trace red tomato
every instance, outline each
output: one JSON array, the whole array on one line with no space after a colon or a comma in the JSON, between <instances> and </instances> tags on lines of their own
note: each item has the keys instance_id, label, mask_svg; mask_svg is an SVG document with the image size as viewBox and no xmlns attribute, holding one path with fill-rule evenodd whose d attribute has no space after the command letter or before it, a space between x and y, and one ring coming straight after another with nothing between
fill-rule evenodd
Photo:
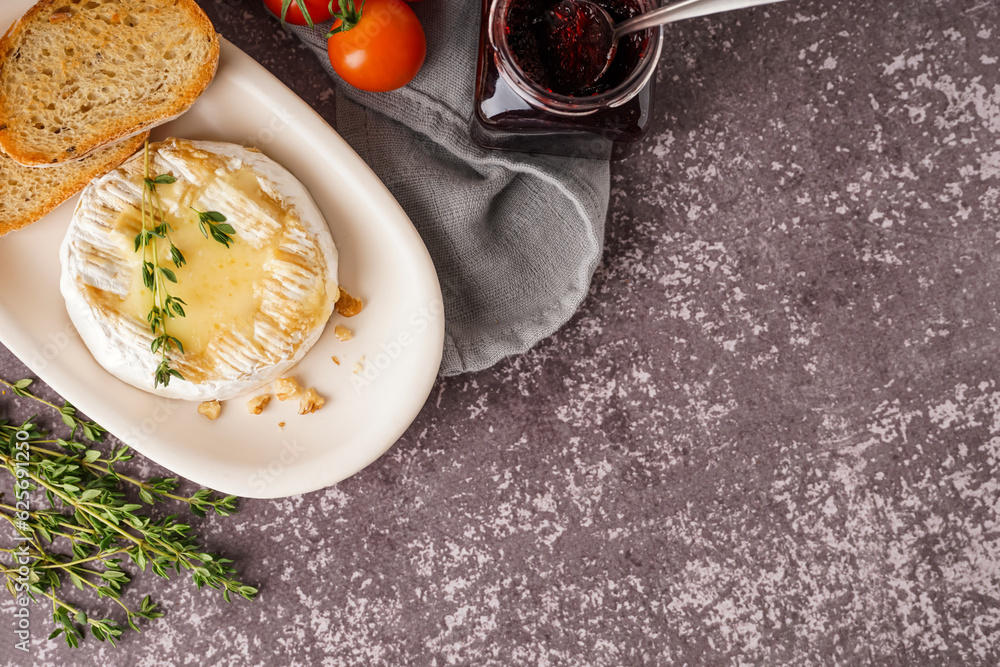
<instances>
[{"instance_id":1,"label":"red tomato","mask_svg":"<svg viewBox=\"0 0 1000 667\"><path fill-rule=\"evenodd\" d=\"M329 0L264 0L264 3L273 14L284 18L285 22L296 25L310 25L310 19L312 23L321 23L331 18L332 14L329 8ZM309 21L303 14L303 6L308 14ZM335 3L334 9L338 8Z\"/></svg>"},{"instance_id":2,"label":"red tomato","mask_svg":"<svg viewBox=\"0 0 1000 667\"><path fill-rule=\"evenodd\" d=\"M347 83L362 90L377 92L394 90L409 83L421 68L426 56L426 39L421 24L412 9L401 0L365 0L362 9L359 1L346 0L342 3L343 13L334 24L328 42L328 53L333 68ZM332 32L343 26L342 32Z\"/></svg>"}]
</instances>

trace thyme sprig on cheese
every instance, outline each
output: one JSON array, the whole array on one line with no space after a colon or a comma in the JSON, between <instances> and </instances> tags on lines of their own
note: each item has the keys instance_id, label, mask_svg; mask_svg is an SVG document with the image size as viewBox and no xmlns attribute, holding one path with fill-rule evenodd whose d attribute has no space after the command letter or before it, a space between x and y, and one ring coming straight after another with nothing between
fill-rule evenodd
<instances>
[{"instance_id":1,"label":"thyme sprig on cheese","mask_svg":"<svg viewBox=\"0 0 1000 667\"><path fill-rule=\"evenodd\" d=\"M172 377L184 380L179 370L172 366L169 352L176 348L182 355L184 351L182 341L167 332L167 322L176 317L185 317L185 301L168 293L168 283L179 283L174 270L160 264L158 240L168 243L170 258L176 269L184 266L187 261L180 249L170 239L171 226L167 221L157 186L173 184L177 179L168 173L150 177L149 145L147 141L144 148L144 172L141 207L142 229L134 239L135 252L143 252L142 276L144 285L152 294L152 305L146 317L154 337L151 343L152 352L161 354L160 361L154 373L154 388L161 385L168 386ZM199 215L199 227L206 238L212 238L228 248L233 241L234 228L226 222L225 216L215 211L202 212L192 208Z\"/></svg>"},{"instance_id":2,"label":"thyme sprig on cheese","mask_svg":"<svg viewBox=\"0 0 1000 667\"><path fill-rule=\"evenodd\" d=\"M196 212L199 218L199 229L206 238L211 238L224 245L228 248L234 240L235 229L225 221L228 219L222 214L216 211L210 211L204 212L191 207L192 210Z\"/></svg>"},{"instance_id":3,"label":"thyme sprig on cheese","mask_svg":"<svg viewBox=\"0 0 1000 667\"><path fill-rule=\"evenodd\" d=\"M149 149L147 141L144 148L144 174L141 205L142 229L135 238L135 250L143 253L142 275L144 286L152 293L152 305L146 318L155 337L150 345L153 352L161 351L161 360L154 374L154 386L168 385L172 377L183 379L182 373L171 366L169 351L175 347L183 354L183 345L180 340L168 333L167 321L176 316L184 316L184 301L168 293L167 282L177 283L177 277L173 270L160 265L158 243L160 239L170 244L170 256L176 268L182 266L187 262L181 252L169 239L170 226L166 221L161 200L156 188L157 184L171 184L177 179L166 173L150 178Z\"/></svg>"}]
</instances>

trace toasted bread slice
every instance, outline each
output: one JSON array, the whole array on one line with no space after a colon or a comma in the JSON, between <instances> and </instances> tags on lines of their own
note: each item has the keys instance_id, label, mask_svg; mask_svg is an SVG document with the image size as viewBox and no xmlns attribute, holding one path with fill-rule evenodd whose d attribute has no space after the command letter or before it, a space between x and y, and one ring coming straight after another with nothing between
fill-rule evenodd
<instances>
[{"instance_id":1,"label":"toasted bread slice","mask_svg":"<svg viewBox=\"0 0 1000 667\"><path fill-rule=\"evenodd\" d=\"M37 220L81 189L94 178L116 167L137 152L149 134L143 133L97 150L80 160L42 169L22 165L0 153L0 236L23 227Z\"/></svg>"},{"instance_id":2,"label":"toasted bread slice","mask_svg":"<svg viewBox=\"0 0 1000 667\"><path fill-rule=\"evenodd\" d=\"M0 149L25 166L44 166L79 159L102 146L138 134L175 117L187 110L213 79L218 64L219 38L208 18L194 0L40 0L0 38Z\"/></svg>"}]
</instances>

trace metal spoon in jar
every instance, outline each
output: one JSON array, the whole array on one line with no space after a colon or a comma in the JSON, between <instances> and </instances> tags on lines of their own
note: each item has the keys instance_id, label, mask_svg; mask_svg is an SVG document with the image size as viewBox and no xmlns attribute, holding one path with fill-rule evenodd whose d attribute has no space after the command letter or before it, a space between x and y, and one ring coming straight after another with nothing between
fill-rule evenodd
<instances>
[{"instance_id":1,"label":"metal spoon in jar","mask_svg":"<svg viewBox=\"0 0 1000 667\"><path fill-rule=\"evenodd\" d=\"M619 39L628 34L681 20L782 1L778 0L685 0L638 15L616 24L608 12L590 0L561 0L546 12L547 25L540 36L553 68L560 68L559 77L573 88L584 88L595 83L609 68L614 58Z\"/></svg>"}]
</instances>

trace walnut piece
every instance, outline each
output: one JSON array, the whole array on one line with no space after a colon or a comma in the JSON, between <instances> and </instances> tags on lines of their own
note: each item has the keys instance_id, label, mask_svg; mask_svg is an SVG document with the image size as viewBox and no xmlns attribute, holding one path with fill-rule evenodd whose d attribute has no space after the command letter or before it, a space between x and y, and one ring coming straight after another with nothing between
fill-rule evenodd
<instances>
[{"instance_id":1,"label":"walnut piece","mask_svg":"<svg viewBox=\"0 0 1000 667\"><path fill-rule=\"evenodd\" d=\"M272 398L270 394L264 394L251 398L247 403L247 407L250 414L257 415L261 414Z\"/></svg>"},{"instance_id":2,"label":"walnut piece","mask_svg":"<svg viewBox=\"0 0 1000 667\"><path fill-rule=\"evenodd\" d=\"M314 388L310 387L305 392L300 401L299 408L299 414L302 415L312 413L320 409L325 403L325 399L324 399L318 395Z\"/></svg>"},{"instance_id":3,"label":"walnut piece","mask_svg":"<svg viewBox=\"0 0 1000 667\"><path fill-rule=\"evenodd\" d=\"M298 398L302 392L302 388L294 377L284 377L275 381L275 396L281 401Z\"/></svg>"},{"instance_id":4,"label":"walnut piece","mask_svg":"<svg viewBox=\"0 0 1000 667\"><path fill-rule=\"evenodd\" d=\"M218 400L204 401L198 407L198 412L206 416L210 420L214 420L218 418L221 412L221 405Z\"/></svg>"},{"instance_id":5,"label":"walnut piece","mask_svg":"<svg viewBox=\"0 0 1000 667\"><path fill-rule=\"evenodd\" d=\"M335 309L338 314L345 317L353 317L362 311L363 307L362 301L353 297L345 290L341 286L339 299L335 304Z\"/></svg>"},{"instance_id":6,"label":"walnut piece","mask_svg":"<svg viewBox=\"0 0 1000 667\"><path fill-rule=\"evenodd\" d=\"M335 335L342 341L347 341L353 338L353 334L351 330L343 326L338 324L335 328Z\"/></svg>"}]
</instances>

